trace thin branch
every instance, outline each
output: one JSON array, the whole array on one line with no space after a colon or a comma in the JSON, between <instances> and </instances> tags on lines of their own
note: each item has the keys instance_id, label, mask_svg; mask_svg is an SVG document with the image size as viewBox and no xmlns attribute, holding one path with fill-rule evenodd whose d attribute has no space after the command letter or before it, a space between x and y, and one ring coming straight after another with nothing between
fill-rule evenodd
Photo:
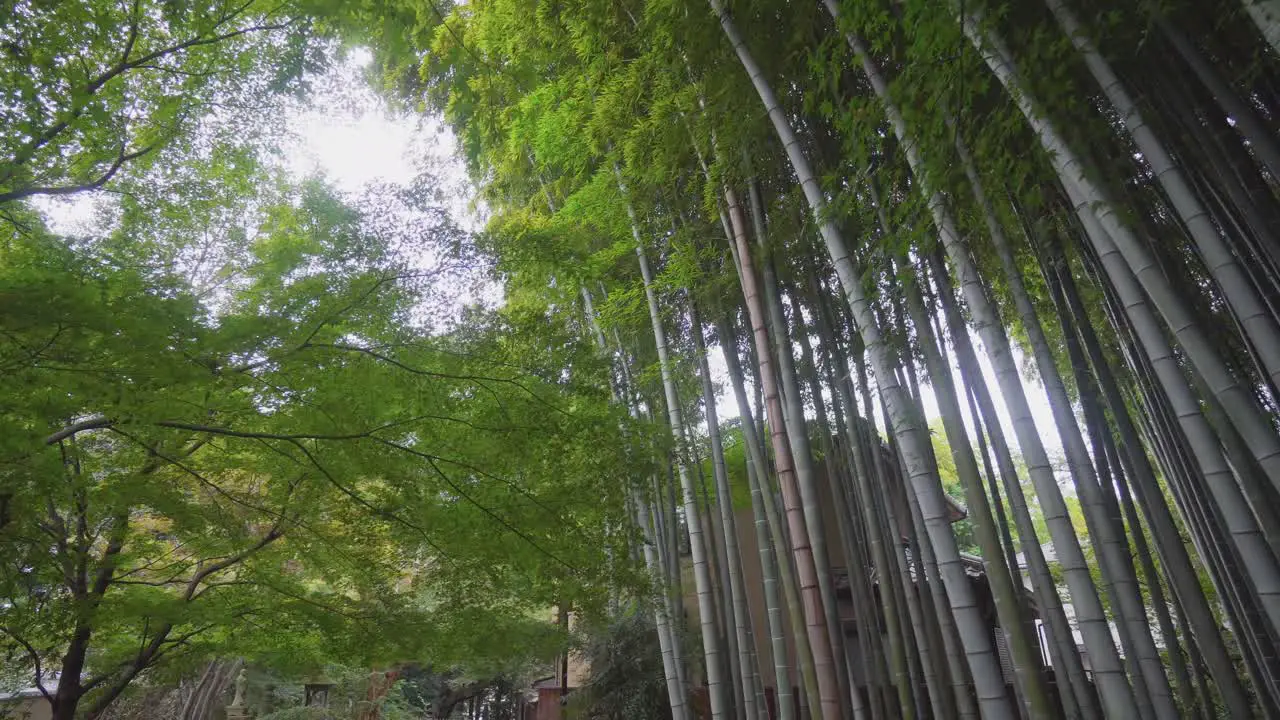
<instances>
[{"instance_id":1,"label":"thin branch","mask_svg":"<svg viewBox=\"0 0 1280 720\"><path fill-rule=\"evenodd\" d=\"M344 441L366 438L379 429L353 433L332 434L320 433L295 433L287 434L237 430L229 428L176 421L160 421L155 424L161 427L181 429L226 436L250 439L297 440L305 439L310 440Z\"/></svg>"},{"instance_id":2,"label":"thin branch","mask_svg":"<svg viewBox=\"0 0 1280 720\"><path fill-rule=\"evenodd\" d=\"M283 522L284 513L249 502L229 492L180 460L157 451L153 451L159 457L193 478L202 485L240 507L270 516L276 521ZM339 547L330 542L324 534L318 531L300 518L296 516L289 520L290 526L298 528L310 534L313 538L350 563L353 568L358 566L360 561L346 553ZM281 455L295 464L304 465L296 458L282 451L265 440L257 439L265 448ZM112 428L113 431L138 444L147 447L142 440L117 428ZM294 489L308 477L305 472L291 482ZM134 571L117 577L116 582L120 582L119 577L126 577ZM129 584L134 581L127 581L122 584Z\"/></svg>"},{"instance_id":3,"label":"thin branch","mask_svg":"<svg viewBox=\"0 0 1280 720\"><path fill-rule=\"evenodd\" d=\"M0 332L6 336L28 356L20 360L14 361L6 365L5 370L10 370L26 363L33 363L39 359L42 354L52 346L67 328L64 324L59 323L57 328L53 334L37 349L33 349L23 343L7 331L0 331Z\"/></svg>"},{"instance_id":4,"label":"thin branch","mask_svg":"<svg viewBox=\"0 0 1280 720\"><path fill-rule=\"evenodd\" d=\"M352 309L361 305L384 285L397 279L397 275L380 278L365 291L342 308L336 311L316 325L299 346L300 349L311 346L311 342L325 326L343 316Z\"/></svg>"},{"instance_id":5,"label":"thin branch","mask_svg":"<svg viewBox=\"0 0 1280 720\"><path fill-rule=\"evenodd\" d=\"M171 623L165 623L157 632L149 644L139 650L133 661L124 668L124 672L101 697L97 698L86 714L88 718L93 719L115 700L134 679L153 662L173 627ZM100 684L116 673L118 669L114 669L90 680L90 687Z\"/></svg>"},{"instance_id":6,"label":"thin branch","mask_svg":"<svg viewBox=\"0 0 1280 720\"><path fill-rule=\"evenodd\" d=\"M348 612L325 604L320 602L285 590L269 583L258 583L258 587L263 587L283 596L345 618L353 620L367 620L376 617L374 614L357 614Z\"/></svg>"},{"instance_id":7,"label":"thin branch","mask_svg":"<svg viewBox=\"0 0 1280 720\"><path fill-rule=\"evenodd\" d=\"M31 644L8 627L0 626L0 632L3 632L22 645L31 659L34 665L34 673L35 685L45 699L52 704L53 698L43 683L43 673L42 664L38 653Z\"/></svg>"},{"instance_id":8,"label":"thin branch","mask_svg":"<svg viewBox=\"0 0 1280 720\"><path fill-rule=\"evenodd\" d=\"M462 497L509 531L543 554L562 565L573 573L577 574L577 569L566 561L542 547L538 542L511 524L495 512L472 497L448 476L438 465L432 456L422 455L437 475Z\"/></svg>"},{"instance_id":9,"label":"thin branch","mask_svg":"<svg viewBox=\"0 0 1280 720\"><path fill-rule=\"evenodd\" d=\"M226 70L191 71L157 65L146 64L137 66L138 69L145 69L152 70L174 76L202 78L220 75L230 74L230 71Z\"/></svg>"},{"instance_id":10,"label":"thin branch","mask_svg":"<svg viewBox=\"0 0 1280 720\"><path fill-rule=\"evenodd\" d=\"M513 385L526 393L540 403L567 417L572 417L572 414L546 400L517 380L505 378L466 374L456 374L425 370L408 365L389 356L377 352L371 349L358 346L343 344L324 344L312 343L309 347L360 353L395 366L412 374L454 380L478 382L482 381L502 383Z\"/></svg>"},{"instance_id":11,"label":"thin branch","mask_svg":"<svg viewBox=\"0 0 1280 720\"><path fill-rule=\"evenodd\" d=\"M104 86L116 77L144 65L193 47L213 44L251 33L284 29L294 22L255 25L208 37L198 36L176 44L161 48L133 60L128 59L136 43L138 26L136 9L135 20L131 25L125 51L120 60L97 77L86 83L83 94L78 96L63 118L40 133L15 154L0 177L0 181L10 179L18 167L25 165L42 148L51 142L70 127L73 122L81 117L89 105L89 101ZM220 27L249 8L255 0L251 0L223 15L213 27ZM41 192L18 191L0 194L0 202L36 194L46 194ZM61 194L74 191L69 189Z\"/></svg>"},{"instance_id":12,"label":"thin branch","mask_svg":"<svg viewBox=\"0 0 1280 720\"><path fill-rule=\"evenodd\" d=\"M254 581L238 580L227 580L225 581L210 581L205 583L192 597L193 601L203 596L206 592L219 587L242 586L256 586L260 584Z\"/></svg>"},{"instance_id":13,"label":"thin branch","mask_svg":"<svg viewBox=\"0 0 1280 720\"><path fill-rule=\"evenodd\" d=\"M157 457L161 459L197 480L201 484L235 504L248 509L263 513L279 520L283 518L283 514L267 508L250 503L235 496L184 463L180 459L165 454L150 447L139 438L114 426L110 430L146 448Z\"/></svg>"},{"instance_id":14,"label":"thin branch","mask_svg":"<svg viewBox=\"0 0 1280 720\"><path fill-rule=\"evenodd\" d=\"M295 438L283 438L283 440L297 447L314 467L321 472L329 483L363 507L373 512L375 516L395 521L417 532L425 542L445 559L449 559L449 555L430 538L425 529L409 521L402 518L392 510L377 507L354 491L340 483L315 457L305 446L301 441Z\"/></svg>"},{"instance_id":15,"label":"thin branch","mask_svg":"<svg viewBox=\"0 0 1280 720\"><path fill-rule=\"evenodd\" d=\"M115 560L124 547L128 524L128 516L126 512L115 516L112 520L112 534L99 560L99 568L93 584L89 590L93 598L100 599L105 593L114 578Z\"/></svg>"},{"instance_id":16,"label":"thin branch","mask_svg":"<svg viewBox=\"0 0 1280 720\"><path fill-rule=\"evenodd\" d=\"M549 513L558 520L562 520L554 510L546 505L538 498L518 483L489 472L468 463L444 457L428 454L406 446L379 438L374 438L377 442L421 458L453 465L464 469L486 478L502 482L526 497L535 505Z\"/></svg>"},{"instance_id":17,"label":"thin branch","mask_svg":"<svg viewBox=\"0 0 1280 720\"><path fill-rule=\"evenodd\" d=\"M128 34L124 50L121 56L120 63L127 63L138 38L141 19L140 6L140 0L134 0L131 10Z\"/></svg>"}]
</instances>

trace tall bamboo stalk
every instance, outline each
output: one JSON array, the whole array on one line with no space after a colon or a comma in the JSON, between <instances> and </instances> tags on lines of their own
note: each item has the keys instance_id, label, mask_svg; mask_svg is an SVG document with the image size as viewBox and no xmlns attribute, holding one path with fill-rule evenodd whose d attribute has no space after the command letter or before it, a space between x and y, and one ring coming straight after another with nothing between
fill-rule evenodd
<instances>
[{"instance_id":1,"label":"tall bamboo stalk","mask_svg":"<svg viewBox=\"0 0 1280 720\"><path fill-rule=\"evenodd\" d=\"M634 514L633 521L641 532L641 545L646 568L658 584L664 598L653 608L669 703L673 720L685 720L688 716L681 668L682 662L678 647L678 637L671 622L670 593L663 579L663 564L658 557L657 548L659 539L650 520L651 516L647 503L640 493L634 492L628 497L628 506ZM594 308L592 295L585 285L581 290L588 323L602 352L608 351L608 345ZM619 377L620 388L613 386L613 401L625 404L630 414L635 417L636 411L630 400L631 392L624 362Z\"/></svg>"},{"instance_id":2,"label":"tall bamboo stalk","mask_svg":"<svg viewBox=\"0 0 1280 720\"><path fill-rule=\"evenodd\" d=\"M1274 178L1280 178L1280 144L1266 126L1259 114L1240 97L1221 74L1200 52L1186 35L1162 13L1157 12L1154 17L1154 23L1221 107L1233 119L1235 129L1248 141L1254 158Z\"/></svg>"},{"instance_id":3,"label":"tall bamboo stalk","mask_svg":"<svg viewBox=\"0 0 1280 720\"><path fill-rule=\"evenodd\" d=\"M733 616L733 630L736 637L739 669L742 674L741 685L743 714L748 718L759 717L763 709L753 630L747 605L735 516L720 432L714 386L710 374L700 315L691 296L689 305L699 372L702 382L708 437L711 448L718 506L721 522Z\"/></svg>"},{"instance_id":4,"label":"tall bamboo stalk","mask_svg":"<svg viewBox=\"0 0 1280 720\"><path fill-rule=\"evenodd\" d=\"M718 629L715 623L715 603L703 536L702 520L697 506L696 495L687 465L684 430L680 405L676 390L673 369L652 276L634 209L628 201L628 209L658 356L671 433L676 443L677 466L683 498L683 505L688 532L698 604L708 692L714 720L725 718L730 704L722 673L722 663ZM626 189L619 172L615 168L621 192L626 197Z\"/></svg>"},{"instance_id":5,"label":"tall bamboo stalk","mask_svg":"<svg viewBox=\"0 0 1280 720\"><path fill-rule=\"evenodd\" d=\"M782 605L777 597L779 577L785 597L785 606L796 631L792 634L803 687L814 705L819 696L812 657L801 609L800 594L789 561L782 525L768 487L766 465L757 433L754 412L746 394L742 371L736 351L735 333L728 320L721 318L717 325L725 362L739 409L747 451L757 534L766 531L758 540L765 577L766 603L770 626L776 685L775 694L781 713L793 715L792 682L787 660L786 626L782 619Z\"/></svg>"},{"instance_id":6,"label":"tall bamboo stalk","mask_svg":"<svg viewBox=\"0 0 1280 720\"><path fill-rule=\"evenodd\" d=\"M1213 225L1211 218L1166 148L1145 119L1123 83L1094 45L1077 19L1062 0L1046 0L1050 9L1085 61L1090 71L1120 116L1143 157L1200 251L1203 261L1237 316L1251 347L1257 354L1261 365L1274 382L1280 382L1280 327L1263 304L1247 274ZM1263 7L1257 2L1246 4L1258 9Z\"/></svg>"},{"instance_id":7,"label":"tall bamboo stalk","mask_svg":"<svg viewBox=\"0 0 1280 720\"><path fill-rule=\"evenodd\" d=\"M1264 417L1256 399L1240 385L1181 298L1160 270L1149 249L1121 220L1109 195L1088 176L1081 160L1061 136L1052 122L1034 103L1034 97L1019 78L1011 55L1000 39L991 31L981 29L977 18L970 14L961 18L964 30L989 67L1012 96L1043 146L1074 206L1086 225L1086 235L1114 283L1125 282L1117 277L1129 272L1150 299L1155 311L1161 315L1192 363L1223 407L1273 484L1280 489L1280 438Z\"/></svg>"},{"instance_id":8,"label":"tall bamboo stalk","mask_svg":"<svg viewBox=\"0 0 1280 720\"><path fill-rule=\"evenodd\" d=\"M917 283L909 277L905 282L906 298L934 388L945 431L966 496L975 534L982 552L1001 626L1012 654L1021 692L1031 717L1048 717L1052 716L1038 661L1026 632L1027 624L1022 616L1022 604L1011 575L1012 570L1005 565L999 537L964 423L950 369L941 356Z\"/></svg>"},{"instance_id":9,"label":"tall bamboo stalk","mask_svg":"<svg viewBox=\"0 0 1280 720\"><path fill-rule=\"evenodd\" d=\"M775 349L776 365L788 441L795 469L795 474L814 562L835 673L841 697L848 697L848 673L837 603L831 577L831 564L827 548L813 456L786 318L782 312L780 292L768 245L759 190L754 180L749 180L750 215L758 247L762 251L760 280L764 304ZM733 206L736 200L729 199L731 227L734 220ZM739 246L739 255L745 263L749 257Z\"/></svg>"},{"instance_id":10,"label":"tall bamboo stalk","mask_svg":"<svg viewBox=\"0 0 1280 720\"><path fill-rule=\"evenodd\" d=\"M883 665L887 654L882 647L875 601L869 582L869 570L876 554L872 529L864 520L859 522L859 513L866 504L862 502L861 481L869 475L867 449L878 444L866 439L865 422L859 415L851 369L845 353L834 333L825 291L815 277L810 276L818 306L817 320L822 340L821 349L831 357L827 384L834 389L838 407L845 410L845 418L836 412L837 424L841 425L842 449L846 457L845 466L855 482L845 489L844 504L838 508L852 520L859 546L850 548L850 584L854 595L855 611L858 615L858 634L863 656L872 716L878 720L885 715L881 694L878 689L884 674ZM954 660L963 663L963 656L957 651Z\"/></svg>"},{"instance_id":11,"label":"tall bamboo stalk","mask_svg":"<svg viewBox=\"0 0 1280 720\"><path fill-rule=\"evenodd\" d=\"M833 429L823 394L816 360L796 294L791 292L792 315L795 319L797 344L801 352L802 365L805 369L805 378L809 387L819 432L819 446L822 452L828 487L835 505L834 514L839 535L844 546L846 574L850 577L851 590L854 582L852 567L856 550L854 521L851 513L846 510L849 506L843 474L832 440ZM851 666L847 661L847 654L842 652L846 659L846 692L849 696L852 713L856 720L864 718L868 712L861 694L857 689Z\"/></svg>"},{"instance_id":12,"label":"tall bamboo stalk","mask_svg":"<svg viewBox=\"0 0 1280 720\"><path fill-rule=\"evenodd\" d=\"M987 633L952 534L943 493L935 469L925 465L924 436L909 412L877 323L861 285L861 278L840 232L826 211L826 201L791 125L733 22L719 0L710 0L711 7L758 93L798 178L835 268L859 331L875 366L877 383L888 404L910 478L929 532L973 674L980 707L988 718L1011 718L1013 712L990 637ZM824 702L831 695L824 692Z\"/></svg>"},{"instance_id":13,"label":"tall bamboo stalk","mask_svg":"<svg viewBox=\"0 0 1280 720\"><path fill-rule=\"evenodd\" d=\"M1280 3L1276 0L1240 0L1249 16L1273 51L1280 54Z\"/></svg>"},{"instance_id":14,"label":"tall bamboo stalk","mask_svg":"<svg viewBox=\"0 0 1280 720\"><path fill-rule=\"evenodd\" d=\"M740 276L744 297L754 336L760 375L763 385L776 471L785 509L791 549L799 582L809 643L819 690L819 712L828 720L841 717L842 711L837 673L829 637L824 598L819 583L819 571L814 558L784 417L784 408L774 367L764 305L753 269L752 254L742 209L734 190L725 188L725 198L741 268Z\"/></svg>"},{"instance_id":15,"label":"tall bamboo stalk","mask_svg":"<svg viewBox=\"0 0 1280 720\"><path fill-rule=\"evenodd\" d=\"M1121 393L1069 272L1046 269L1046 280L1052 294L1064 313L1077 320L1074 324L1102 390L1104 401L1116 425L1123 452L1127 474L1134 482L1134 489L1175 592L1187 614L1213 678L1232 717L1245 718L1252 713L1247 695L1233 667L1218 627L1194 573L1192 564L1139 437Z\"/></svg>"},{"instance_id":16,"label":"tall bamboo stalk","mask_svg":"<svg viewBox=\"0 0 1280 720\"><path fill-rule=\"evenodd\" d=\"M1057 545L1065 546L1063 564L1073 582L1072 595L1081 611L1082 632L1087 624L1091 629L1085 635L1104 701L1123 708L1128 690L1122 674L1106 623L1083 557L1066 513L1030 410L1002 324L981 283L980 277L941 193L930 189L929 178L922 174L923 163L919 149L908 133L902 115L889 99L887 84L859 37L850 33L845 37L862 62L864 72L884 106L886 114L928 202L940 240L956 270L975 323L997 374L1021 446ZM1058 404L1055 416L1063 433L1074 475L1087 491L1096 484L1076 426L1070 413L1059 412L1067 405ZM971 160L964 164L975 194L983 208L993 240L1002 233L989 205L983 202L981 187ZM1116 539L1110 538L1103 544L1114 557ZM838 16L833 0L825 0L833 16ZM1059 400L1050 386L1051 400ZM1045 356L1037 354L1037 359L1043 364ZM962 152L962 163L968 155Z\"/></svg>"}]
</instances>

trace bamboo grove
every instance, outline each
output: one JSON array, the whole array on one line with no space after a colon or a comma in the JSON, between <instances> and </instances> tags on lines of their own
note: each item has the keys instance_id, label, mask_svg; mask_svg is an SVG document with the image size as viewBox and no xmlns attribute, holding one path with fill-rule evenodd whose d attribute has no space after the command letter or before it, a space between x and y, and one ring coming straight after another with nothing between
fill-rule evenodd
<instances>
[{"instance_id":1,"label":"bamboo grove","mask_svg":"<svg viewBox=\"0 0 1280 720\"><path fill-rule=\"evenodd\" d=\"M660 590L642 605L656 619L671 716L822 718L1274 717L1280 714L1280 431L1280 242L1280 116L1280 10L1274 0L1174 1L823 0L819 2L656 0L474 0L460 5L375 3L345 11L375 49L384 86L404 104L445 112L492 214L485 247L498 259L510 302L533 304L576 327L612 361L614 402L669 431L668 468L630 488L628 527L611 527L611 552L645 563ZM983 581L974 583L949 515L940 466L955 467ZM762 569L764 619L748 613L744 557ZM995 625L981 613L977 587L990 589ZM718 396L711 365L728 369L724 400ZM754 526L735 529L735 496ZM926 396L942 420L938 431L926 423ZM838 597L848 593L855 618L841 617ZM1047 402L1053 422L1037 421L1033 409ZM845 633L848 622L880 632Z\"/></svg>"}]
</instances>

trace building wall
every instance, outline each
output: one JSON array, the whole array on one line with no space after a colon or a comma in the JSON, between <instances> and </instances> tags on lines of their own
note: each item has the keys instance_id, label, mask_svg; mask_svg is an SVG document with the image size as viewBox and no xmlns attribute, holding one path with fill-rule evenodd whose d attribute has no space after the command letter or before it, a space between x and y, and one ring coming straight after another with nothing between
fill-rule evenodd
<instances>
[{"instance_id":1,"label":"building wall","mask_svg":"<svg viewBox=\"0 0 1280 720\"><path fill-rule=\"evenodd\" d=\"M589 671L586 661L579 653L574 652L569 654L568 663L568 687L573 688L581 686L586 679ZM577 629L579 621L578 614L571 611L568 618L570 633ZM547 616L550 623L559 624L559 614L557 608L550 608ZM558 660L555 669L555 677L558 683L560 668Z\"/></svg>"},{"instance_id":2,"label":"building wall","mask_svg":"<svg viewBox=\"0 0 1280 720\"><path fill-rule=\"evenodd\" d=\"M42 697L24 698L0 703L0 719L7 720L51 720L51 707L48 701Z\"/></svg>"},{"instance_id":3,"label":"building wall","mask_svg":"<svg viewBox=\"0 0 1280 720\"><path fill-rule=\"evenodd\" d=\"M769 636L762 567L758 547L754 515L750 506L734 510L734 518L747 602L755 637L755 647L764 686L770 688L776 686L772 644ZM819 482L819 503L822 510L823 528L831 569L839 576L845 573L845 560L834 513L835 505L827 482ZM685 558L683 585L686 615L691 628L697 628L699 614L691 567ZM800 682L796 666L794 645L791 641L790 618L784 611L783 621L788 625L786 640L787 665L791 672L791 685L798 686ZM854 615L851 603L841 600L839 609L842 622L851 623ZM717 540L724 535L720 531L720 517L717 512L709 521L708 529L714 528ZM761 532L767 533L768 529L762 526Z\"/></svg>"},{"instance_id":4,"label":"building wall","mask_svg":"<svg viewBox=\"0 0 1280 720\"><path fill-rule=\"evenodd\" d=\"M538 699L534 716L534 720L560 720L563 715L563 710L560 704L560 694L557 688L539 688L538 693Z\"/></svg>"}]
</instances>

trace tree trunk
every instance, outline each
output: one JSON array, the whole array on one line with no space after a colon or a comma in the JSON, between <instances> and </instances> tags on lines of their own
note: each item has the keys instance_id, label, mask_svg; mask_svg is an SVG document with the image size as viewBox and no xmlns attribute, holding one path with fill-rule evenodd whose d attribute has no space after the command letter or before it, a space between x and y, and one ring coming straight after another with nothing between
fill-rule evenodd
<instances>
[{"instance_id":1,"label":"tree trunk","mask_svg":"<svg viewBox=\"0 0 1280 720\"><path fill-rule=\"evenodd\" d=\"M1004 503L999 488L999 481L992 461L987 439L988 433L984 428L973 391L961 378L969 411L969 415L978 447L978 452L982 460L982 474L985 476L993 510L994 518L1001 541L1001 545L1006 563L1011 573L1020 579L1020 568L1016 555L1016 548L1010 529ZM939 338L946 337L942 334L940 324L935 330L935 336ZM945 348L945 341L940 341Z\"/></svg>"},{"instance_id":2,"label":"tree trunk","mask_svg":"<svg viewBox=\"0 0 1280 720\"><path fill-rule=\"evenodd\" d=\"M889 558L892 551L888 546L892 541L883 528L877 509L877 495L887 490L889 480L878 457L882 452L878 438L859 425L851 426L849 441L855 454L855 475L857 483L857 506L862 510L862 522L866 533L873 564L877 568L880 607L884 617L888 642L888 660L894 679L900 711L907 717L913 705L899 606L891 582L892 575L897 569L896 563Z\"/></svg>"},{"instance_id":3,"label":"tree trunk","mask_svg":"<svg viewBox=\"0 0 1280 720\"><path fill-rule=\"evenodd\" d=\"M1177 713L1163 668L1151 636L1127 548L1121 532L1107 520L1100 486L1087 452L1064 385L1055 365L1052 353L1013 259L1012 250L1002 230L997 229L993 234L1024 327L1030 340L1035 356L1079 491L1104 574L1114 590L1112 606L1124 623L1121 635L1126 647L1126 658L1141 674L1134 673L1134 688L1140 703L1144 701L1142 688L1149 694L1156 718L1174 718ZM1067 335L1068 344L1074 341Z\"/></svg>"},{"instance_id":4,"label":"tree trunk","mask_svg":"<svg viewBox=\"0 0 1280 720\"><path fill-rule=\"evenodd\" d=\"M917 642L916 631L922 621L912 611L911 582L907 573L905 547L894 503L899 476L891 470L884 458L877 454L876 473L881 479L876 492L870 496L871 503L876 509L876 514L881 520L885 537L885 548L893 564L889 567L897 581L891 584L896 605L907 608L907 621L900 622L902 640L915 707L922 716L927 713L930 703L925 694L926 688L920 658L921 651ZM894 299L897 328L904 341L901 364L901 370L912 390L912 406L919 424L925 425L925 419L921 408L917 372L905 339L908 335L906 313L897 301L900 294L892 289L893 277L891 273L888 277L891 286L889 296ZM887 433L892 456L896 457L898 449L895 437L890 426Z\"/></svg>"}]
</instances>

